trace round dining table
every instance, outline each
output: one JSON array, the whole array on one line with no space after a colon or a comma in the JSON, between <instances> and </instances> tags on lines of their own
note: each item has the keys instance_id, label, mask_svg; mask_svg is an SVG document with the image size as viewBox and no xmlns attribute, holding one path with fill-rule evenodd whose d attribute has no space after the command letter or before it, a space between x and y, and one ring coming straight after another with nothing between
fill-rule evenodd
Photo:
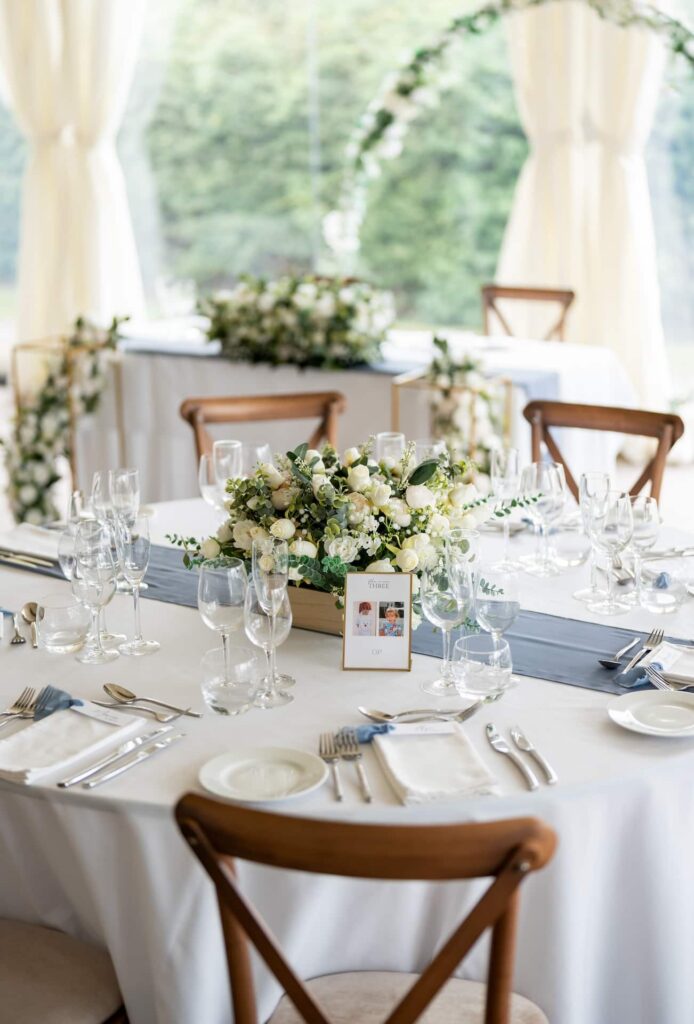
<instances>
[{"instance_id":1,"label":"round dining table","mask_svg":"<svg viewBox=\"0 0 694 1024\"><path fill-rule=\"evenodd\" d=\"M200 790L199 769L214 756L254 747L292 747L317 753L319 733L359 723L358 705L394 710L422 705L421 684L437 672L434 658L414 654L411 672L342 672L340 639L294 628L278 653L280 669L295 676L294 702L271 711L253 710L237 717L220 716L205 708L200 691L202 655L218 643L195 609L145 599L141 602L144 635L161 643L158 654L93 666L25 644L12 647L7 632L0 646L0 703L7 706L25 685L53 684L82 699L101 698L105 682L119 682L133 691L205 712L201 719L181 718L175 724L186 736L163 753L95 790L59 790L53 781L28 786L0 782L0 917L45 924L107 948L112 959L132 1024L228 1024L233 1019L221 929L213 887L177 830L172 811L183 792ZM662 738L623 730L606 713L613 694L521 675L500 701L482 708L462 728L497 781L500 795L400 806L369 746L363 757L375 798L365 804L352 765L341 766L345 800L338 804L329 783L303 797L271 806L279 814L376 823L463 822L533 815L555 828L560 843L551 863L522 886L514 989L539 1004L553 1024L692 1024L694 996L694 738ZM241 863L240 885L274 932L300 977L343 971L420 971L478 897L485 883L390 883L323 877ZM505 734L519 724L557 771L559 783L530 792L512 764L489 747L484 732L489 721ZM570 594L588 580L586 564L547 580L521 576L521 606L567 618L594 619ZM170 531L202 535L214 527L213 513L199 500L154 505L151 523L153 540L162 544ZM5 566L0 569L0 605L14 610L70 585L66 582ZM672 637L694 637L694 602L690 598L675 615L657 616L638 608L612 622L645 632L662 625ZM258 961L254 964L261 1021L268 1019L282 992ZM132 599L119 593L107 608L108 628L131 631ZM489 943L482 939L460 966L461 977L484 980ZM685 536L663 530L663 540L681 542ZM483 543L492 551L501 541L492 536ZM234 642L251 646L242 634Z\"/></svg>"}]
</instances>

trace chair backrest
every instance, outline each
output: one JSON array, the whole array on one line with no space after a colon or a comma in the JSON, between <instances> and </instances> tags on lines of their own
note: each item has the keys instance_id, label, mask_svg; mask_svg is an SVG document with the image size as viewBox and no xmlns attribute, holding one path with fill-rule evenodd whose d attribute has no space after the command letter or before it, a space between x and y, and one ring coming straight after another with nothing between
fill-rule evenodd
<instances>
[{"instance_id":1,"label":"chair backrest","mask_svg":"<svg viewBox=\"0 0 694 1024\"><path fill-rule=\"evenodd\" d=\"M238 890L233 858L291 870L347 877L396 880L453 880L473 878L492 878L489 887L388 1018L388 1024L410 1024L417 1020L483 932L492 929L485 1024L507 1024L512 981L518 886L528 873L544 866L551 857L557 841L554 832L537 819L526 818L481 824L408 826L367 825L296 818L226 805L200 795L186 794L175 808L179 828L216 886L226 946L235 1024L258 1024L249 953L250 939L307 1024L330 1024L308 990L288 964L270 932Z\"/></svg>"},{"instance_id":2,"label":"chair backrest","mask_svg":"<svg viewBox=\"0 0 694 1024\"><path fill-rule=\"evenodd\" d=\"M514 333L506 317L499 306L497 300L511 300L542 303L556 303L560 306L558 319L553 322L543 340L564 340L565 323L568 311L575 298L573 290L544 288L506 286L492 284L481 287L484 334L490 335L491 316L495 315L506 334L513 337Z\"/></svg>"},{"instance_id":3,"label":"chair backrest","mask_svg":"<svg viewBox=\"0 0 694 1024\"><path fill-rule=\"evenodd\" d=\"M211 454L213 440L206 428L208 424L224 424L286 420L298 420L318 417L320 422L308 440L309 447L316 448L325 440L337 447L338 416L346 409L346 400L343 394L332 391L253 396L215 397L199 397L185 399L180 408L180 416L193 427L198 460L202 454Z\"/></svg>"},{"instance_id":4,"label":"chair backrest","mask_svg":"<svg viewBox=\"0 0 694 1024\"><path fill-rule=\"evenodd\" d=\"M684 424L681 418L674 414L596 405L589 405L537 400L529 403L523 410L523 415L531 426L532 461L539 461L542 457L543 442L555 462L560 462L564 467L567 484L575 498L579 499L578 486L549 428L576 428L635 435L657 439L656 451L629 492L633 495L639 494L650 481L650 494L659 501L663 476L668 452L684 432Z\"/></svg>"}]
</instances>

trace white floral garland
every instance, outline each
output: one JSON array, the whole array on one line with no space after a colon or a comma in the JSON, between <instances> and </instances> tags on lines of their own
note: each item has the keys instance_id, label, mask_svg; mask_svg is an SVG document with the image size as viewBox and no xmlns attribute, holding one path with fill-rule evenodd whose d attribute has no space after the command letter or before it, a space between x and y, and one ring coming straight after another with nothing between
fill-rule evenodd
<instances>
[{"instance_id":1,"label":"white floral garland","mask_svg":"<svg viewBox=\"0 0 694 1024\"><path fill-rule=\"evenodd\" d=\"M106 372L118 339L118 328L123 318L114 318L109 328L100 328L82 317L75 322L73 333L56 350L57 361L53 360L43 383L36 395L19 406L11 436L4 444L10 506L17 521L39 525L56 520L58 514L52 495L52 488L60 480L59 463L70 456L70 403L77 416L96 411L107 380Z\"/></svg>"}]
</instances>

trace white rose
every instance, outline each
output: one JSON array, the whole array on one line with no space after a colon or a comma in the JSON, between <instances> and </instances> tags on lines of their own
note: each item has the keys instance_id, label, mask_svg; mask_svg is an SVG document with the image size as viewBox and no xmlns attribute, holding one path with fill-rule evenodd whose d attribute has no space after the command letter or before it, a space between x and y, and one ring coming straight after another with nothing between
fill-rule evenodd
<instances>
[{"instance_id":1,"label":"white rose","mask_svg":"<svg viewBox=\"0 0 694 1024\"><path fill-rule=\"evenodd\" d=\"M216 536L221 545L230 541L232 537L232 530L229 523L225 521L218 530Z\"/></svg>"},{"instance_id":2,"label":"white rose","mask_svg":"<svg viewBox=\"0 0 694 1024\"><path fill-rule=\"evenodd\" d=\"M384 510L397 526L405 528L411 524L411 516L404 501L400 499L391 499Z\"/></svg>"},{"instance_id":3,"label":"white rose","mask_svg":"<svg viewBox=\"0 0 694 1024\"><path fill-rule=\"evenodd\" d=\"M283 518L275 521L270 528L270 533L275 537L280 540L286 541L292 538L296 532L296 528L293 522L289 519Z\"/></svg>"},{"instance_id":4,"label":"white rose","mask_svg":"<svg viewBox=\"0 0 694 1024\"><path fill-rule=\"evenodd\" d=\"M242 520L234 524L232 530L232 534L235 545L239 548L245 551L251 550L252 546L251 531L255 525L252 520Z\"/></svg>"},{"instance_id":5,"label":"white rose","mask_svg":"<svg viewBox=\"0 0 694 1024\"><path fill-rule=\"evenodd\" d=\"M332 539L326 547L327 554L332 557L339 557L344 563L351 563L357 558L360 552L360 547L358 541L353 537L346 535Z\"/></svg>"},{"instance_id":6,"label":"white rose","mask_svg":"<svg viewBox=\"0 0 694 1024\"><path fill-rule=\"evenodd\" d=\"M314 496L318 497L321 489L330 483L328 477L324 474L315 474L312 478L312 488Z\"/></svg>"},{"instance_id":7,"label":"white rose","mask_svg":"<svg viewBox=\"0 0 694 1024\"><path fill-rule=\"evenodd\" d=\"M451 490L449 497L449 501L454 507L459 508L474 501L479 496L476 487L471 484L459 484Z\"/></svg>"},{"instance_id":8,"label":"white rose","mask_svg":"<svg viewBox=\"0 0 694 1024\"><path fill-rule=\"evenodd\" d=\"M406 501L410 508L417 509L421 509L434 506L436 501L434 493L425 485L409 485L406 491Z\"/></svg>"},{"instance_id":9,"label":"white rose","mask_svg":"<svg viewBox=\"0 0 694 1024\"><path fill-rule=\"evenodd\" d=\"M249 530L250 536L253 541L260 541L268 538L268 532L264 528L258 525L253 525L251 529Z\"/></svg>"},{"instance_id":10,"label":"white rose","mask_svg":"<svg viewBox=\"0 0 694 1024\"><path fill-rule=\"evenodd\" d=\"M431 518L429 522L429 527L430 531L433 536L441 536L447 533L450 528L450 522L447 516L437 513L435 513Z\"/></svg>"},{"instance_id":11,"label":"white rose","mask_svg":"<svg viewBox=\"0 0 694 1024\"><path fill-rule=\"evenodd\" d=\"M209 538L201 543L201 553L205 559L210 560L217 558L220 555L221 549L220 545L215 538Z\"/></svg>"},{"instance_id":12,"label":"white rose","mask_svg":"<svg viewBox=\"0 0 694 1024\"><path fill-rule=\"evenodd\" d=\"M376 507L381 508L386 506L391 496L392 490L389 484L374 482L371 486L369 493L371 500Z\"/></svg>"},{"instance_id":13,"label":"white rose","mask_svg":"<svg viewBox=\"0 0 694 1024\"><path fill-rule=\"evenodd\" d=\"M270 499L273 506L276 510L281 511L285 510L291 502L292 498L292 491L290 487L286 485L273 491Z\"/></svg>"},{"instance_id":14,"label":"white rose","mask_svg":"<svg viewBox=\"0 0 694 1024\"><path fill-rule=\"evenodd\" d=\"M350 447L344 452L342 462L347 467L351 466L354 462L360 458L360 452L358 448L354 447Z\"/></svg>"},{"instance_id":15,"label":"white rose","mask_svg":"<svg viewBox=\"0 0 694 1024\"><path fill-rule=\"evenodd\" d=\"M387 559L380 559L382 560L377 560L371 563L367 566L367 571L374 572L395 572L394 568L391 562Z\"/></svg>"},{"instance_id":16,"label":"white rose","mask_svg":"<svg viewBox=\"0 0 694 1024\"><path fill-rule=\"evenodd\" d=\"M311 449L306 452L305 460L308 464L312 464L311 467L313 473L324 473L325 467L319 451ZM313 463L314 458L317 462Z\"/></svg>"},{"instance_id":17,"label":"white rose","mask_svg":"<svg viewBox=\"0 0 694 1024\"><path fill-rule=\"evenodd\" d=\"M354 491L360 492L365 490L369 485L371 478L368 467L363 465L358 465L349 469L348 476L348 485Z\"/></svg>"},{"instance_id":18,"label":"white rose","mask_svg":"<svg viewBox=\"0 0 694 1024\"><path fill-rule=\"evenodd\" d=\"M430 539L428 533L422 533L406 538L402 545L403 549L410 549L418 552L426 548L430 545Z\"/></svg>"},{"instance_id":19,"label":"white rose","mask_svg":"<svg viewBox=\"0 0 694 1024\"><path fill-rule=\"evenodd\" d=\"M419 558L416 552L411 549L402 549L396 556L396 562L401 571L406 572L411 572L415 570L419 563Z\"/></svg>"},{"instance_id":20,"label":"white rose","mask_svg":"<svg viewBox=\"0 0 694 1024\"><path fill-rule=\"evenodd\" d=\"M289 552L297 557L304 556L315 558L318 552L317 546L313 543L307 540L297 539L292 542L289 547Z\"/></svg>"},{"instance_id":21,"label":"white rose","mask_svg":"<svg viewBox=\"0 0 694 1024\"><path fill-rule=\"evenodd\" d=\"M41 487L45 486L50 478L51 472L50 468L44 462L35 462L33 465L33 477L35 482Z\"/></svg>"},{"instance_id":22,"label":"white rose","mask_svg":"<svg viewBox=\"0 0 694 1024\"><path fill-rule=\"evenodd\" d=\"M24 505L31 505L37 500L38 496L37 488L32 484L25 484L19 488L18 495L20 502Z\"/></svg>"},{"instance_id":23,"label":"white rose","mask_svg":"<svg viewBox=\"0 0 694 1024\"><path fill-rule=\"evenodd\" d=\"M284 482L284 477L276 467L271 463L265 463L260 464L260 473L265 479L269 486L273 489L280 487Z\"/></svg>"},{"instance_id":24,"label":"white rose","mask_svg":"<svg viewBox=\"0 0 694 1024\"><path fill-rule=\"evenodd\" d=\"M459 526L464 529L475 530L478 524L476 516L469 512L460 517Z\"/></svg>"}]
</instances>

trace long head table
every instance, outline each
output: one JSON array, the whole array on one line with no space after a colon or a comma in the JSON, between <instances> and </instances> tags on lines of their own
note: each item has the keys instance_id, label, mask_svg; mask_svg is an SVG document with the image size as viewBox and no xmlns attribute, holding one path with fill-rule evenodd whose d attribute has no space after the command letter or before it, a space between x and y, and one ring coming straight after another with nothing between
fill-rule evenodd
<instances>
[{"instance_id":1,"label":"long head table","mask_svg":"<svg viewBox=\"0 0 694 1024\"><path fill-rule=\"evenodd\" d=\"M694 885L688 859L694 837L693 741L664 740L623 732L607 718L605 694L525 677L501 701L471 719L464 728L487 766L497 775L503 795L412 809L397 805L370 751L364 756L375 795L373 806L362 803L355 779L344 765L345 803L336 805L327 786L303 799L277 806L284 813L378 822L463 821L535 813L555 828L561 841L553 863L523 888L515 988L543 1007L553 1024L690 1024L694 995ZM421 704L420 682L436 670L432 659L415 655L411 673L342 673L338 639L295 630L279 652L281 666L297 678L294 703L269 713L254 711L235 720L216 716L178 720L187 737L168 752L94 792L0 785L1 832L0 915L50 924L107 946L112 956L133 1024L226 1024L231 1018L221 935L212 888L176 831L171 811L181 792L197 787L197 771L211 756L243 746L289 745L315 751L319 732L358 722L357 704L393 709ZM318 878L242 865L241 882L284 945L294 966L307 977L343 970L418 970L476 896L478 884L400 885ZM25 685L52 683L84 698L98 697L104 682L117 681L139 692L199 708L199 661L216 640L193 609L142 601L143 631L163 644L159 655L93 667L24 647L0 646L0 701L6 702ZM487 746L483 727L491 719L503 732L518 722L558 770L560 785L528 793L513 768ZM522 595L523 606L579 618L583 610L569 595L587 576L584 567L547 584L526 578ZM13 608L68 584L15 570L0 569L0 605ZM157 542L172 528L188 532L208 514L199 501L158 506L151 525ZM109 628L131 629L131 599L119 595L107 609ZM278 997L277 986L257 968L261 1013L268 1017ZM673 635L689 638L693 630L691 604L664 623ZM464 964L464 976L483 979L488 948L481 942ZM647 630L655 624L642 610L621 618L619 624Z\"/></svg>"}]
</instances>

